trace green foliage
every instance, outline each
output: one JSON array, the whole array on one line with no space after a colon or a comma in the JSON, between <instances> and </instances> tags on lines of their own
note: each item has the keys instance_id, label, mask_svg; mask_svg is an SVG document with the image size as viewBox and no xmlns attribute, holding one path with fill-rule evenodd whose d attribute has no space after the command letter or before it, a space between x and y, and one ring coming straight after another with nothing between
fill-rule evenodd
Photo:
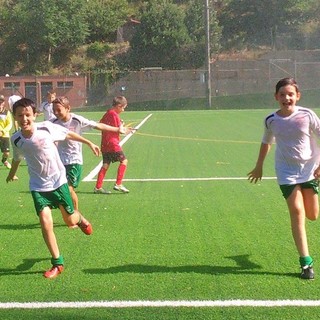
<instances>
[{"instance_id":1,"label":"green foliage","mask_svg":"<svg viewBox=\"0 0 320 320\"><path fill-rule=\"evenodd\" d=\"M179 68L178 53L182 46L190 42L190 38L188 34L187 29L184 23L184 11L178 6L169 1L164 0L160 1L151 0L144 8L141 17L141 23L131 42L132 48L132 57L133 59L131 67L136 69L144 66L151 67Z\"/></svg>"},{"instance_id":2,"label":"green foliage","mask_svg":"<svg viewBox=\"0 0 320 320\"><path fill-rule=\"evenodd\" d=\"M86 9L87 22L89 26L89 34L86 42L94 42L99 41L103 42L108 41L114 41L114 35L119 27L123 26L127 19L129 13L128 4L126 0L91 0L87 2Z\"/></svg>"},{"instance_id":3,"label":"green foliage","mask_svg":"<svg viewBox=\"0 0 320 320\"><path fill-rule=\"evenodd\" d=\"M93 42L95 43L90 44L87 49L87 57L94 60L99 61L102 59L105 59L107 53L111 52L112 49L111 48L109 44L105 43L97 42Z\"/></svg>"},{"instance_id":4,"label":"green foliage","mask_svg":"<svg viewBox=\"0 0 320 320\"><path fill-rule=\"evenodd\" d=\"M84 42L87 35L87 24L85 18L84 6L85 0L58 0L51 2L49 7L47 1L43 0L26 0L19 1L15 4L6 6L2 19L3 25L7 28L5 34L3 43L4 51L7 55L6 58L13 60L13 65L20 62L24 65L25 72L33 72L38 69L45 71L51 66L54 61L52 56L56 55L56 63L61 63L62 59L67 60L71 53L80 45ZM16 60L12 59L12 56L16 58Z\"/></svg>"},{"instance_id":5,"label":"green foliage","mask_svg":"<svg viewBox=\"0 0 320 320\"><path fill-rule=\"evenodd\" d=\"M220 21L223 28L223 44L225 48L232 47L254 47L266 45L276 50L276 40L278 35L289 34L296 34L299 25L306 23L309 17L305 14L309 9L314 0L263 0L259 1L245 0L231 0L225 7L220 16Z\"/></svg>"},{"instance_id":6,"label":"green foliage","mask_svg":"<svg viewBox=\"0 0 320 320\"><path fill-rule=\"evenodd\" d=\"M88 47L88 58L83 54L83 68L75 66L78 70L89 71L96 65L106 65L106 56L110 52L108 46L115 42L118 28L123 27L130 17L140 20L141 24L136 28L137 32L130 43L131 47L130 54L123 52L116 57L110 54L111 64L115 63L122 68L139 69L143 67L161 67L171 69L196 68L204 66L205 52L205 0L116 0L55 0L50 2L43 0L0 0L0 73L21 74L44 74L54 70L72 70L70 63L72 55L77 56L83 47ZM318 0L209 0L210 14L210 34L211 54L231 49L236 50L247 48L265 47L276 49L319 49L320 21L320 4Z\"/></svg>"}]
</instances>

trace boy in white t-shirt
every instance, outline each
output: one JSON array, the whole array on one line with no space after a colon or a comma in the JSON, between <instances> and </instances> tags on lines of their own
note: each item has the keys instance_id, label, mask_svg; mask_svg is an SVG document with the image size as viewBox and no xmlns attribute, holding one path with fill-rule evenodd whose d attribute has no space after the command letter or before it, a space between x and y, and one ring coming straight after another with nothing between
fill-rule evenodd
<instances>
[{"instance_id":1,"label":"boy in white t-shirt","mask_svg":"<svg viewBox=\"0 0 320 320\"><path fill-rule=\"evenodd\" d=\"M124 133L124 129L123 126L116 127L93 121L76 114L71 113L71 107L68 98L64 96L54 99L53 102L53 112L56 118L50 121L56 124L58 124L80 135L87 130L96 129L102 131L110 131L120 133ZM78 198L75 190L78 186L81 178L83 161L82 150L82 144L76 141L68 140L59 141L57 145L60 157L66 169L67 178L70 191L73 201L75 209L78 209Z\"/></svg>"},{"instance_id":2,"label":"boy in white t-shirt","mask_svg":"<svg viewBox=\"0 0 320 320\"><path fill-rule=\"evenodd\" d=\"M258 158L255 168L248 174L248 180L255 183L262 179L263 163L275 139L277 145L275 155L275 167L277 179L283 196L286 200L290 215L292 233L299 256L301 271L300 277L303 279L314 279L313 260L309 253L305 223L306 218L310 220L317 220L319 213L319 205L318 201L320 170L320 152L316 138L320 139L320 120L316 114L312 110L302 107L296 105L300 98L301 93L295 80L291 78L283 78L276 84L275 99L279 102L280 109L265 118L265 128Z\"/></svg>"},{"instance_id":3,"label":"boy in white t-shirt","mask_svg":"<svg viewBox=\"0 0 320 320\"><path fill-rule=\"evenodd\" d=\"M60 159L55 143L62 140L71 139L88 145L96 155L100 155L100 148L90 141L71 131L47 121L38 123L35 122L36 108L33 101L26 98L22 98L13 105L13 115L18 124L21 129L12 135L11 139L13 154L12 166L6 180L7 182L13 181L21 160L25 158L28 166L29 178L29 186L33 199L35 208L40 221L43 237L51 255L52 268L44 273L44 277L49 278L53 278L59 275L64 269L64 261L59 249L53 228L52 209L59 208L66 224L70 227L79 226L82 231L89 236L92 232L92 225L74 208L67 182L65 168Z\"/></svg>"}]
</instances>

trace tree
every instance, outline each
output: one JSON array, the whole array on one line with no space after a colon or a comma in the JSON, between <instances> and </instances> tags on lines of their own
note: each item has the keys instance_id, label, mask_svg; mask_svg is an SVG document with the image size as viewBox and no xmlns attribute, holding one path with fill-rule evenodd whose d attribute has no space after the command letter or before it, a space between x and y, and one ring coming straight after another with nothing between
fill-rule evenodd
<instances>
[{"instance_id":1,"label":"tree","mask_svg":"<svg viewBox=\"0 0 320 320\"><path fill-rule=\"evenodd\" d=\"M136 32L131 42L132 49L131 54L132 61L131 68L151 67L180 68L179 51L182 47L190 42L190 39L184 21L184 13L183 9L167 0L150 0L143 9L141 15L141 23Z\"/></svg>"},{"instance_id":2,"label":"tree","mask_svg":"<svg viewBox=\"0 0 320 320\"><path fill-rule=\"evenodd\" d=\"M104 42L109 41L114 41L114 35L119 27L123 26L126 21L127 21L129 13L129 6L126 0L91 0L87 2L86 9L87 22L89 27L89 35L86 42L92 43L98 41Z\"/></svg>"},{"instance_id":3,"label":"tree","mask_svg":"<svg viewBox=\"0 0 320 320\"><path fill-rule=\"evenodd\" d=\"M241 47L256 47L266 45L275 49L277 35L283 33L290 32L294 32L300 24L305 22L307 17L304 14L307 6L312 0L262 0L258 1L252 0L230 0L226 5L220 17L220 21L223 28L223 38L225 47L230 47L234 46Z\"/></svg>"},{"instance_id":4,"label":"tree","mask_svg":"<svg viewBox=\"0 0 320 320\"><path fill-rule=\"evenodd\" d=\"M1 53L12 62L6 67L15 68L20 65L23 65L26 72L44 71L55 65L67 60L71 53L80 45L84 43L88 33L88 26L85 18L84 5L86 0L61 0L51 1L49 6L47 0L21 0L13 3L7 2L3 10L1 18L1 29L3 35Z\"/></svg>"},{"instance_id":5,"label":"tree","mask_svg":"<svg viewBox=\"0 0 320 320\"><path fill-rule=\"evenodd\" d=\"M205 47L206 37L205 24L206 26L205 17L205 2L202 0L189 0L188 6L186 10L185 24L186 24L188 31L190 37L194 46L201 47L201 53L204 58L205 54ZM211 3L209 1L210 19L210 46L212 52L218 52L220 48L220 39L222 30L218 23L216 11L212 0Z\"/></svg>"}]
</instances>

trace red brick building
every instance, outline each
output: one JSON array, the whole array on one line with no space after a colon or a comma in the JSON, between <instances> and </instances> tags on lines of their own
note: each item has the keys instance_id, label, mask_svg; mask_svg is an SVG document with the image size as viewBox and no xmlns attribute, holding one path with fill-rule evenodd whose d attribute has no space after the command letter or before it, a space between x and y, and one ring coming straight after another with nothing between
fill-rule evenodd
<instances>
[{"instance_id":1,"label":"red brick building","mask_svg":"<svg viewBox=\"0 0 320 320\"><path fill-rule=\"evenodd\" d=\"M87 99L87 81L86 76L79 75L69 76L11 76L8 75L0 77L0 94L4 95L7 102L9 95L16 94L29 98L36 102L37 107L42 102L46 100L47 92L53 89L57 94L57 96L67 96L72 107L80 107L86 105Z\"/></svg>"}]
</instances>

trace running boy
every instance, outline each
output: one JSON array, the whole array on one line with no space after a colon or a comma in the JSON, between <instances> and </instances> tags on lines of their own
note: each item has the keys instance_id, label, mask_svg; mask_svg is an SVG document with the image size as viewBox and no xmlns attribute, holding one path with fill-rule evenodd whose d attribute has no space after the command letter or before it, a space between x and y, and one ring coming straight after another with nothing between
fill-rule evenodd
<instances>
[{"instance_id":1,"label":"running boy","mask_svg":"<svg viewBox=\"0 0 320 320\"><path fill-rule=\"evenodd\" d=\"M60 125L80 135L86 130L95 129L102 131L107 131L119 133L124 133L123 126L115 127L89 120L79 115L71 113L71 107L67 97L59 97L53 101L53 112L56 118L52 122ZM57 144L60 157L66 169L68 183L74 206L78 211L78 198L75 189L79 184L82 172L83 157L82 154L82 144L76 141L68 140L60 141Z\"/></svg>"},{"instance_id":2,"label":"running boy","mask_svg":"<svg viewBox=\"0 0 320 320\"><path fill-rule=\"evenodd\" d=\"M12 167L6 179L7 182L12 181L19 166L20 162L24 157L27 163L30 178L29 185L37 215L39 216L43 237L50 253L52 257L51 259L52 267L44 273L44 277L49 278L53 278L59 275L64 269L64 259L60 253L53 227L52 209L59 208L65 223L70 227L79 226L82 231L89 236L92 232L92 225L74 208L67 182L65 168L61 161L56 147L55 142L66 139L70 139L84 143L88 145L96 155L99 155L99 147L95 145L90 141L69 130L58 125L55 125L48 121L37 123L35 122L36 110L35 104L31 99L23 98L14 103L13 108L13 114L21 129L12 135L11 140L13 152L13 156Z\"/></svg>"},{"instance_id":3,"label":"running boy","mask_svg":"<svg viewBox=\"0 0 320 320\"><path fill-rule=\"evenodd\" d=\"M9 156L10 148L10 131L12 127L13 123L12 122L12 117L10 111L6 109L5 104L5 99L3 95L0 95L0 149L2 153L2 161L3 165L7 167L8 169L12 168L8 160Z\"/></svg>"},{"instance_id":4,"label":"running boy","mask_svg":"<svg viewBox=\"0 0 320 320\"><path fill-rule=\"evenodd\" d=\"M113 189L124 193L128 193L129 191L126 187L122 185L122 181L127 167L128 161L119 143L120 141L120 137L119 133L112 132L108 131L103 131L101 141L101 148L103 159L103 164L98 174L98 176L94 190L94 193L110 193L102 188L104 178L109 167L112 162L119 162L117 174L116 182ZM104 115L100 121L100 123L104 123L110 126L118 127L121 126L122 122L120 119L119 114L123 112L127 106L127 99L123 96L119 96L114 98L112 104L112 108L107 111Z\"/></svg>"},{"instance_id":5,"label":"running boy","mask_svg":"<svg viewBox=\"0 0 320 320\"><path fill-rule=\"evenodd\" d=\"M276 84L275 97L279 104L280 109L265 118L265 127L259 154L255 167L252 171L248 173L248 178L251 182L255 183L262 178L264 160L269 151L274 140L277 144L275 158L275 167L277 179L281 189L283 196L286 200L290 215L292 234L298 252L302 279L314 279L313 260L309 253L305 223L305 219L316 220L319 214L318 193L319 192L318 181L320 177L320 169L319 165L320 155L319 148L316 142L315 135L320 138L320 121L316 114L311 110L296 105L300 98L300 92L297 84L295 80L291 78L283 78Z\"/></svg>"}]
</instances>

